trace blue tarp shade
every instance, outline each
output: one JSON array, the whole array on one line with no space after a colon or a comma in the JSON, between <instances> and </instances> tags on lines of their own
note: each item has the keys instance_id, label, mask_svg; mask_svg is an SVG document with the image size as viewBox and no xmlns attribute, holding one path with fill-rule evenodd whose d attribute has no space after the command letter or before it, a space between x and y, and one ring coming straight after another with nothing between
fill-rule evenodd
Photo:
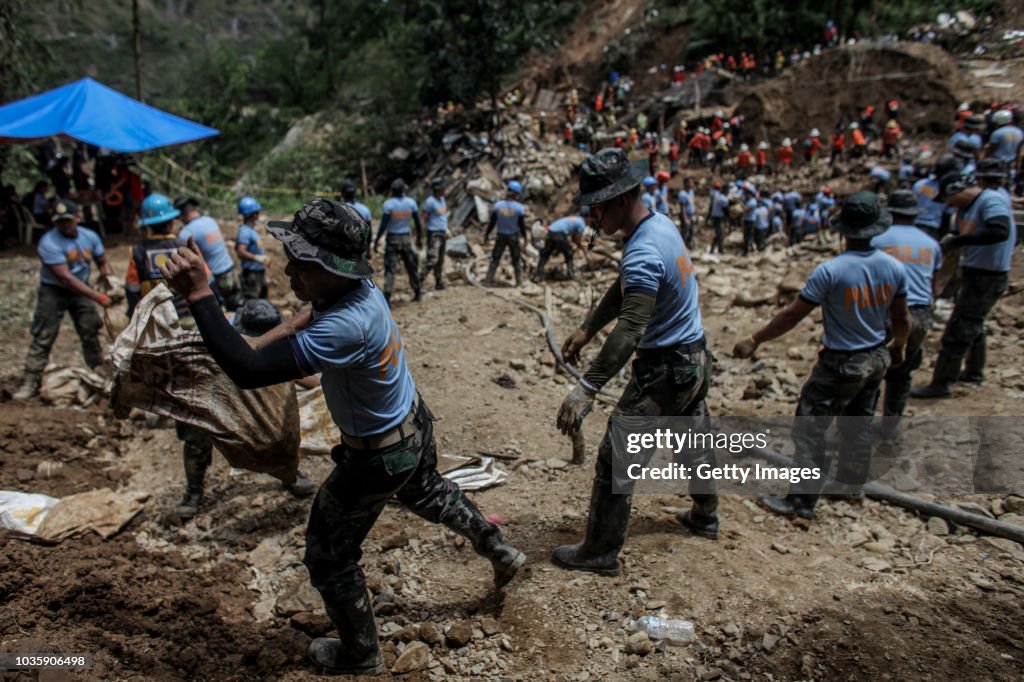
<instances>
[{"instance_id":1,"label":"blue tarp shade","mask_svg":"<svg viewBox=\"0 0 1024 682\"><path fill-rule=\"evenodd\" d=\"M132 99L90 78L86 78L42 94L34 96L0 107L0 138L19 139L36 139L59 135L65 135L84 142L122 152L136 152L198 140L219 134L218 130L170 114Z\"/></svg>"}]
</instances>

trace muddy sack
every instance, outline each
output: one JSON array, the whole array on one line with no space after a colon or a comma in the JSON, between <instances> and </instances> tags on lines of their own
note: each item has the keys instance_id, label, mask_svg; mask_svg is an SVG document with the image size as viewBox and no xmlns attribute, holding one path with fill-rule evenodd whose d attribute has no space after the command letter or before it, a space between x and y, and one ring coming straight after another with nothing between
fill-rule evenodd
<instances>
[{"instance_id":1,"label":"muddy sack","mask_svg":"<svg viewBox=\"0 0 1024 682\"><path fill-rule=\"evenodd\" d=\"M128 326L116 339L111 350L111 359L117 371L111 396L115 415L125 419L134 407L195 426L209 433L215 446L233 467L269 474L283 481L292 482L297 471L300 435L298 404L292 382L253 390L239 389L216 363L206 348L199 333L182 329L178 323L170 290L161 283L140 302Z\"/></svg>"}]
</instances>

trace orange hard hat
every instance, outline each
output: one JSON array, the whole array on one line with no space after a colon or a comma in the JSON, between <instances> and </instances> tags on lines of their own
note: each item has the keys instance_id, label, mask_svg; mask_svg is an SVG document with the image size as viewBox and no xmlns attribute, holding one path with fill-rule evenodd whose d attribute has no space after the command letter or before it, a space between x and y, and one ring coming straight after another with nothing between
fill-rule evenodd
<instances>
[{"instance_id":1,"label":"orange hard hat","mask_svg":"<svg viewBox=\"0 0 1024 682\"><path fill-rule=\"evenodd\" d=\"M656 173L656 180L659 182L668 182L670 179L670 174L666 171L661 170Z\"/></svg>"}]
</instances>

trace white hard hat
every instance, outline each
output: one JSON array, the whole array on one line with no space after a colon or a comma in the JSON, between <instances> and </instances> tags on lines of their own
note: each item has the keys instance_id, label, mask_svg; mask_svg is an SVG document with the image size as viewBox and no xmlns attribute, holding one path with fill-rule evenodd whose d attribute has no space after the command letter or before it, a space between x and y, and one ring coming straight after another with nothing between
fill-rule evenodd
<instances>
[{"instance_id":1,"label":"white hard hat","mask_svg":"<svg viewBox=\"0 0 1024 682\"><path fill-rule=\"evenodd\" d=\"M810 132L810 136L812 137L816 137L820 136L820 132L818 128L813 128Z\"/></svg>"},{"instance_id":2,"label":"white hard hat","mask_svg":"<svg viewBox=\"0 0 1024 682\"><path fill-rule=\"evenodd\" d=\"M970 106L968 102L962 102L958 107L958 111L966 111L970 109Z\"/></svg>"},{"instance_id":3,"label":"white hard hat","mask_svg":"<svg viewBox=\"0 0 1024 682\"><path fill-rule=\"evenodd\" d=\"M998 126L1009 125L1012 121L1012 113L1008 110L1002 109L995 112L992 116L992 121L993 125Z\"/></svg>"},{"instance_id":4,"label":"white hard hat","mask_svg":"<svg viewBox=\"0 0 1024 682\"><path fill-rule=\"evenodd\" d=\"M714 114L715 117L722 118L724 117L724 113L720 110L716 110Z\"/></svg>"},{"instance_id":5,"label":"white hard hat","mask_svg":"<svg viewBox=\"0 0 1024 682\"><path fill-rule=\"evenodd\" d=\"M792 142L790 138L789 137L785 137L782 141L782 146L791 146Z\"/></svg>"},{"instance_id":6,"label":"white hard hat","mask_svg":"<svg viewBox=\"0 0 1024 682\"><path fill-rule=\"evenodd\" d=\"M859 128L859 124L856 122L851 122L849 126L851 130L855 130Z\"/></svg>"},{"instance_id":7,"label":"white hard hat","mask_svg":"<svg viewBox=\"0 0 1024 682\"><path fill-rule=\"evenodd\" d=\"M746 143L740 145L740 151L749 151L749 147Z\"/></svg>"},{"instance_id":8,"label":"white hard hat","mask_svg":"<svg viewBox=\"0 0 1024 682\"><path fill-rule=\"evenodd\" d=\"M767 149L770 147L769 146L768 142L764 141L763 141L759 143L758 148L761 149Z\"/></svg>"}]
</instances>

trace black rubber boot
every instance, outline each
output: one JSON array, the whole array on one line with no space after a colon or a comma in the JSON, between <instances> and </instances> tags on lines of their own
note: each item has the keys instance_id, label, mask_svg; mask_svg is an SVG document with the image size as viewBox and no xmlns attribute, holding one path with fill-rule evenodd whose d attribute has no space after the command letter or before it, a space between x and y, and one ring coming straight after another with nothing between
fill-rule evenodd
<instances>
[{"instance_id":1,"label":"black rubber boot","mask_svg":"<svg viewBox=\"0 0 1024 682\"><path fill-rule=\"evenodd\" d=\"M414 294L413 301L416 302L420 302L422 299L422 294L420 289L416 289L415 291L414 289Z\"/></svg>"},{"instance_id":2,"label":"black rubber boot","mask_svg":"<svg viewBox=\"0 0 1024 682\"><path fill-rule=\"evenodd\" d=\"M318 486L311 480L303 475L301 471L297 471L296 476L294 481L290 483L283 483L282 486L295 497L299 498L303 498L311 496L316 493Z\"/></svg>"},{"instance_id":3,"label":"black rubber boot","mask_svg":"<svg viewBox=\"0 0 1024 682\"><path fill-rule=\"evenodd\" d=\"M307 657L321 674L340 675L377 675L383 673L385 668L379 645L378 635L369 594L365 593L350 603L335 602L329 604L325 601L326 613L338 631L339 638L315 638L307 649Z\"/></svg>"},{"instance_id":4,"label":"black rubber boot","mask_svg":"<svg viewBox=\"0 0 1024 682\"><path fill-rule=\"evenodd\" d=\"M769 495L759 495L757 501L761 507L775 514L789 518L797 517L806 520L813 520L815 499L806 499L812 497L805 495L788 494L784 499Z\"/></svg>"},{"instance_id":5,"label":"black rubber boot","mask_svg":"<svg viewBox=\"0 0 1024 682\"><path fill-rule=\"evenodd\" d=\"M959 381L978 384L983 383L987 351L986 340L983 333L981 337L975 340L968 353L965 359L963 372L959 374Z\"/></svg>"},{"instance_id":6,"label":"black rubber boot","mask_svg":"<svg viewBox=\"0 0 1024 682\"><path fill-rule=\"evenodd\" d=\"M694 504L687 510L677 512L677 518L681 524L695 534L713 540L718 540L719 522L716 511L718 502L717 495L703 494L690 494Z\"/></svg>"},{"instance_id":7,"label":"black rubber boot","mask_svg":"<svg viewBox=\"0 0 1024 682\"><path fill-rule=\"evenodd\" d=\"M574 262L570 260L566 262L567 271L567 275L569 280L576 280L576 272Z\"/></svg>"},{"instance_id":8,"label":"black rubber boot","mask_svg":"<svg viewBox=\"0 0 1024 682\"><path fill-rule=\"evenodd\" d=\"M187 488L185 494L174 510L174 514L183 521L189 520L197 515L203 500L204 479L206 471L211 462L212 452L188 443L185 443L183 457Z\"/></svg>"},{"instance_id":9,"label":"black rubber boot","mask_svg":"<svg viewBox=\"0 0 1024 682\"><path fill-rule=\"evenodd\" d=\"M12 399L17 400L27 400L38 395L41 383L41 374L26 371L23 377L22 383L18 390L12 395Z\"/></svg>"},{"instance_id":10,"label":"black rubber boot","mask_svg":"<svg viewBox=\"0 0 1024 682\"><path fill-rule=\"evenodd\" d=\"M521 269L516 269L514 272L515 282L515 286L518 287L522 286L523 278Z\"/></svg>"},{"instance_id":11,"label":"black rubber boot","mask_svg":"<svg viewBox=\"0 0 1024 682\"><path fill-rule=\"evenodd\" d=\"M631 508L631 495L613 495L610 482L602 484L596 479L593 484L585 539L581 544L564 545L554 549L551 557L554 564L565 569L587 571L606 576L617 576L621 570L618 555L625 541Z\"/></svg>"},{"instance_id":12,"label":"black rubber boot","mask_svg":"<svg viewBox=\"0 0 1024 682\"><path fill-rule=\"evenodd\" d=\"M952 393L950 386L960 375L960 362L952 359L940 352L936 362L931 383L911 390L911 397L926 399L935 399L951 397Z\"/></svg>"},{"instance_id":13,"label":"black rubber boot","mask_svg":"<svg viewBox=\"0 0 1024 682\"><path fill-rule=\"evenodd\" d=\"M445 283L443 279L437 279L435 285L435 290L444 290L447 288Z\"/></svg>"},{"instance_id":14,"label":"black rubber boot","mask_svg":"<svg viewBox=\"0 0 1024 682\"><path fill-rule=\"evenodd\" d=\"M489 287L494 285L494 279L498 265L497 261L492 261L489 266L488 271L482 284Z\"/></svg>"},{"instance_id":15,"label":"black rubber boot","mask_svg":"<svg viewBox=\"0 0 1024 682\"><path fill-rule=\"evenodd\" d=\"M477 553L490 561L493 569L493 580L496 589L500 589L510 582L527 560L525 554L505 542L498 527L485 519L481 513L463 493L440 519L445 526L469 540Z\"/></svg>"}]
</instances>

